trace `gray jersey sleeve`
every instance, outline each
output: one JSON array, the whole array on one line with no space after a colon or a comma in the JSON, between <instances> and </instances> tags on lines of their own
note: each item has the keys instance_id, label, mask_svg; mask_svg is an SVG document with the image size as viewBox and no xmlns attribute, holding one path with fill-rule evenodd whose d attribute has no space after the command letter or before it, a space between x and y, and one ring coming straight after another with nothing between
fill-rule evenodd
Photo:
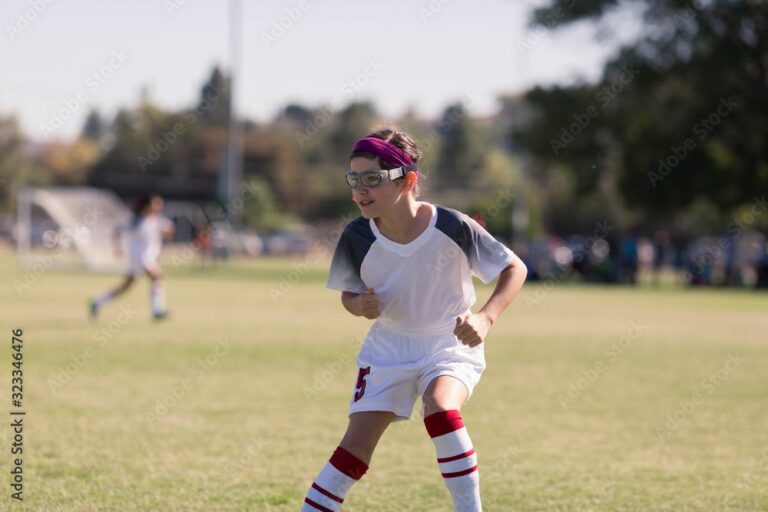
<instances>
[{"instance_id":1,"label":"gray jersey sleeve","mask_svg":"<svg viewBox=\"0 0 768 512\"><path fill-rule=\"evenodd\" d=\"M366 219L358 218L346 227L337 244L331 264L326 286L330 289L359 293L363 293L367 288L361 277L360 269L363 261L375 237L371 231Z\"/></svg>"},{"instance_id":2,"label":"gray jersey sleeve","mask_svg":"<svg viewBox=\"0 0 768 512\"><path fill-rule=\"evenodd\" d=\"M510 249L496 239L476 221L465 214L463 220L469 228L471 234L472 242L469 246L469 262L472 273L478 277L483 283L487 284L494 280L512 261L514 254Z\"/></svg>"}]
</instances>

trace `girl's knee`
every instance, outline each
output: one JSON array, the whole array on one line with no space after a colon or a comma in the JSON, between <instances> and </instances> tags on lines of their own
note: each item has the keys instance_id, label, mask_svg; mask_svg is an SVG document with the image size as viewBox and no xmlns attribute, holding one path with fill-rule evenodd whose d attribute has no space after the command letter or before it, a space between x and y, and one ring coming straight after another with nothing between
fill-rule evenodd
<instances>
[{"instance_id":1,"label":"girl's knee","mask_svg":"<svg viewBox=\"0 0 768 512\"><path fill-rule=\"evenodd\" d=\"M367 464L369 463L378 440L369 438L363 435L355 434L351 434L348 432L341 441L340 446L359 459Z\"/></svg>"},{"instance_id":2,"label":"girl's knee","mask_svg":"<svg viewBox=\"0 0 768 512\"><path fill-rule=\"evenodd\" d=\"M427 416L438 412L450 410L460 410L468 398L469 392L467 387L463 382L452 376L439 376L430 383L422 396L422 401L424 405L424 412Z\"/></svg>"},{"instance_id":3,"label":"girl's knee","mask_svg":"<svg viewBox=\"0 0 768 512\"><path fill-rule=\"evenodd\" d=\"M368 464L373 452L381 436L394 417L393 413L384 415L379 414L377 415L351 418L345 434L340 444L343 448L362 460Z\"/></svg>"},{"instance_id":4,"label":"girl's knee","mask_svg":"<svg viewBox=\"0 0 768 512\"><path fill-rule=\"evenodd\" d=\"M427 416L440 412L451 410L460 410L462 406L455 402L451 404L442 402L432 395L426 395L423 397L424 411L424 415Z\"/></svg>"}]
</instances>

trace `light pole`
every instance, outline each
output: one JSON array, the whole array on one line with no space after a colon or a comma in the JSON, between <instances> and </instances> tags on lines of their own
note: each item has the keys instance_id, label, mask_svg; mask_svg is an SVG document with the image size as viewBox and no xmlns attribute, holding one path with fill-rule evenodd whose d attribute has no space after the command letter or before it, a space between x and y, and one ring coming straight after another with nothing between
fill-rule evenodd
<instances>
[{"instance_id":1,"label":"light pole","mask_svg":"<svg viewBox=\"0 0 768 512\"><path fill-rule=\"evenodd\" d=\"M230 0L229 11L229 30L230 34L229 49L230 72L229 111L229 121L225 173L225 191L226 209L231 223L237 228L241 227L242 213L242 204L236 201L240 193L242 182L242 127L237 114L237 90L241 57L241 40L242 0Z\"/></svg>"}]
</instances>

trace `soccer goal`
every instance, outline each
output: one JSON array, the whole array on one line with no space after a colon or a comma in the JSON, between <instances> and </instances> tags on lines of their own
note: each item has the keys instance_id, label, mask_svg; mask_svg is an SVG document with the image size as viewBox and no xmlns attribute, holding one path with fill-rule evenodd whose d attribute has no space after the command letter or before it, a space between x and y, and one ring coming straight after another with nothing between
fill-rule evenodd
<instances>
[{"instance_id":1,"label":"soccer goal","mask_svg":"<svg viewBox=\"0 0 768 512\"><path fill-rule=\"evenodd\" d=\"M18 258L21 265L27 268L42 266L54 269L82 269L98 272L113 272L125 268L125 251L115 251L115 245L122 242L115 238L118 227L130 221L131 213L124 203L111 191L87 187L24 188L19 194L16 233Z\"/></svg>"}]
</instances>

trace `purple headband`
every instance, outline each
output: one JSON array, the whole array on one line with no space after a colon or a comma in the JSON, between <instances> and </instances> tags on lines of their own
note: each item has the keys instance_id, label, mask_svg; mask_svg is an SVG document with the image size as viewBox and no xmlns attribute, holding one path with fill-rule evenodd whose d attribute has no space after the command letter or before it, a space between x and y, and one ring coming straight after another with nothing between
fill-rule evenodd
<instances>
[{"instance_id":1,"label":"purple headband","mask_svg":"<svg viewBox=\"0 0 768 512\"><path fill-rule=\"evenodd\" d=\"M413 160L401 149L388 141L374 137L364 137L355 143L352 150L354 152L359 151L372 153L383 160L393 165L400 167L414 164ZM419 175L418 169L415 169L416 174Z\"/></svg>"}]
</instances>

